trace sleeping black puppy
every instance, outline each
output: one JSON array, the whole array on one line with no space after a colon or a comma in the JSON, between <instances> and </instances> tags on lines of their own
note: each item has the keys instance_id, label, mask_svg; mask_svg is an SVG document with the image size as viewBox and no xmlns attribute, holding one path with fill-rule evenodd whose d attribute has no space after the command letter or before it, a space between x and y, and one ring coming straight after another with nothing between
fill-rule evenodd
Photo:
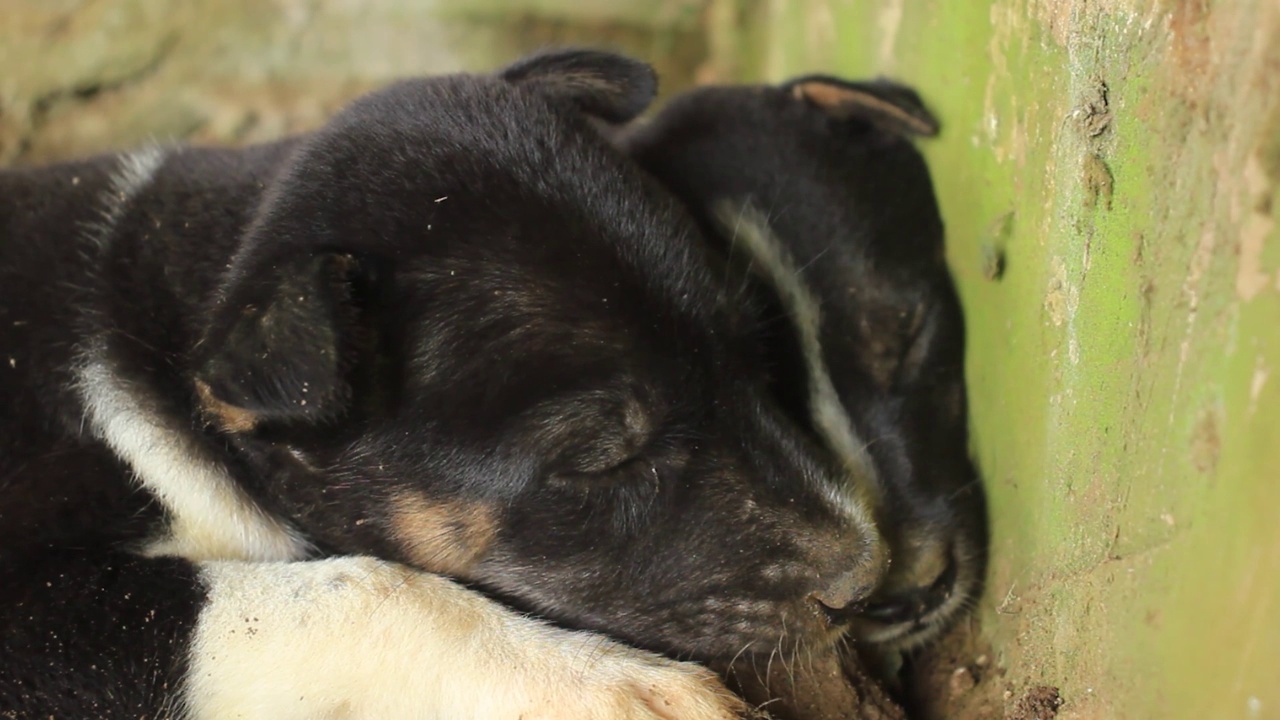
<instances>
[{"instance_id":1,"label":"sleeping black puppy","mask_svg":"<svg viewBox=\"0 0 1280 720\"><path fill-rule=\"evenodd\" d=\"M454 76L404 82L359 100L314 134L242 150L164 148L0 174L0 392L7 401L0 416L0 710L20 716L181 717L725 717L739 707L705 671L521 617L453 583L387 562L445 575L571 628L601 630L645 648L701 659L832 644L843 629L839 615L879 585L887 559L877 528L832 455L782 408L769 384L757 327L713 269L696 227L670 196L600 137L591 123L628 121L649 102L655 83L647 66L603 53L565 52L533 57L492 76Z\"/></svg>"},{"instance_id":2,"label":"sleeping black puppy","mask_svg":"<svg viewBox=\"0 0 1280 720\"><path fill-rule=\"evenodd\" d=\"M772 87L710 87L676 97L653 121L628 128L620 141L630 154L686 203L704 228L739 265L748 263L776 308L772 341L779 394L795 416L806 418L815 436L841 456L864 502L872 508L890 547L891 571L867 603L853 608L855 636L905 650L930 640L975 599L985 570L985 505L967 447L967 415L963 373L963 317L943 256L943 228L927 167L909 137L936 134L937 124L912 89L886 81L855 83L814 75Z\"/></svg>"}]
</instances>

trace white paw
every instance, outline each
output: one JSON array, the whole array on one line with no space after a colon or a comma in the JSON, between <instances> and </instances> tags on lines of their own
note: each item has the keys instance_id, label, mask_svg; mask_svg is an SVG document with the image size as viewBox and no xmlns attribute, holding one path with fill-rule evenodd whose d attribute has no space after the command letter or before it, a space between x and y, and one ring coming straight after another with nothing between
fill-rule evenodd
<instances>
[{"instance_id":1,"label":"white paw","mask_svg":"<svg viewBox=\"0 0 1280 720\"><path fill-rule=\"evenodd\" d=\"M743 717L744 703L727 690L713 673L698 665L677 662L584 633L564 633L565 637L555 639L559 651L542 660L541 672L562 676L558 684L545 686L552 693L536 699L537 707L522 715L528 720L587 718L606 720L731 720Z\"/></svg>"},{"instance_id":2,"label":"white paw","mask_svg":"<svg viewBox=\"0 0 1280 720\"><path fill-rule=\"evenodd\" d=\"M731 720L740 716L744 706L706 669L630 648L595 634L563 630L521 615L441 577L366 558L339 558L310 562L278 563L209 562L201 566L210 596L197 624L184 698L190 720L321 720L489 720Z\"/></svg>"}]
</instances>

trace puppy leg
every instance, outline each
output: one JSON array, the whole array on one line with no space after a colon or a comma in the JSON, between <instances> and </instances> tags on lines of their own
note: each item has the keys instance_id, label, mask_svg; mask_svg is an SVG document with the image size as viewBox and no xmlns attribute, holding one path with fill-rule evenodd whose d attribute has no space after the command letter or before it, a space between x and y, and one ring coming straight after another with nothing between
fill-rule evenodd
<instances>
[{"instance_id":1,"label":"puppy leg","mask_svg":"<svg viewBox=\"0 0 1280 720\"><path fill-rule=\"evenodd\" d=\"M450 581L369 558L350 557L299 563L206 563L201 572L210 596L195 633L185 699L192 720L228 718L285 720L323 718L394 720L401 718L493 719L616 718L724 719L737 717L742 707L707 670L616 644L598 635L563 630L520 615Z\"/></svg>"},{"instance_id":2,"label":"puppy leg","mask_svg":"<svg viewBox=\"0 0 1280 720\"><path fill-rule=\"evenodd\" d=\"M566 631L519 615L447 580L363 557L295 563L194 563L176 558L147 558L116 552L60 551L0 560L0 717L181 718L185 720L398 719L558 718L723 720L735 717L740 705L707 670L622 646L597 635Z\"/></svg>"}]
</instances>

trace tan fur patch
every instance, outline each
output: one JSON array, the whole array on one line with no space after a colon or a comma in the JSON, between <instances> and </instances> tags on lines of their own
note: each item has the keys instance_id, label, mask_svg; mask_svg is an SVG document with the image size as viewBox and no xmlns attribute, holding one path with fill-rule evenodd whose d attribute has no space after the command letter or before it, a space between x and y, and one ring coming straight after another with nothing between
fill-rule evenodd
<instances>
[{"instance_id":1,"label":"tan fur patch","mask_svg":"<svg viewBox=\"0 0 1280 720\"><path fill-rule=\"evenodd\" d=\"M793 94L799 99L805 99L829 111L839 112L841 117L853 116L852 108L858 108L890 120L922 136L931 136L937 133L937 128L896 105L866 92L822 82L804 82L793 87Z\"/></svg>"},{"instance_id":2,"label":"tan fur patch","mask_svg":"<svg viewBox=\"0 0 1280 720\"><path fill-rule=\"evenodd\" d=\"M214 396L210 387L202 381L196 379L195 384L201 408L205 415L224 431L232 433L243 433L251 431L256 427L259 418L249 411L222 401Z\"/></svg>"},{"instance_id":3,"label":"tan fur patch","mask_svg":"<svg viewBox=\"0 0 1280 720\"><path fill-rule=\"evenodd\" d=\"M391 523L394 537L412 562L421 569L453 576L463 576L485 555L495 538L497 529L496 511L491 505L463 500L434 501L419 493L403 493L392 500Z\"/></svg>"}]
</instances>

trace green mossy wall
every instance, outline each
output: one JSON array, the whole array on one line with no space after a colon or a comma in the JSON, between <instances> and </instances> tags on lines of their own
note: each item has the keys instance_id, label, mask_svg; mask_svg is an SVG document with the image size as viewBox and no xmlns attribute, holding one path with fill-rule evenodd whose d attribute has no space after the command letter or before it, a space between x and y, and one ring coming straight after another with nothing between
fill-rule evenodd
<instances>
[{"instance_id":1,"label":"green mossy wall","mask_svg":"<svg viewBox=\"0 0 1280 720\"><path fill-rule=\"evenodd\" d=\"M1280 718L1280 244L1274 216L1280 209L1280 3L1257 1L880 0L875 2L762 3L738 18L768 38L751 73L773 78L817 68L857 76L886 73L915 84L944 121L944 135L926 144L948 229L949 255L966 310L973 446L987 484L993 529L993 561L979 618L1013 694L1033 684L1058 686L1066 702L1060 718Z\"/></svg>"}]
</instances>

